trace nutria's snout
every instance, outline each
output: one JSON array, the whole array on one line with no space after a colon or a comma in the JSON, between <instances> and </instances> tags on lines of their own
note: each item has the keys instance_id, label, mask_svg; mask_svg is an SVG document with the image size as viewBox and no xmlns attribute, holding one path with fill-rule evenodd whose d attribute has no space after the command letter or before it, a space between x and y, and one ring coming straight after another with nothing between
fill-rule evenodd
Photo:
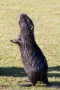
<instances>
[{"instance_id":1,"label":"nutria's snout","mask_svg":"<svg viewBox=\"0 0 60 90\"><path fill-rule=\"evenodd\" d=\"M26 22L27 21L26 14L23 14L23 12L19 17L18 22L19 26L22 22Z\"/></svg>"},{"instance_id":2,"label":"nutria's snout","mask_svg":"<svg viewBox=\"0 0 60 90\"><path fill-rule=\"evenodd\" d=\"M30 30L34 31L34 25L32 21L26 14L22 13L23 14L20 14L18 22L19 26L21 30Z\"/></svg>"},{"instance_id":3,"label":"nutria's snout","mask_svg":"<svg viewBox=\"0 0 60 90\"><path fill-rule=\"evenodd\" d=\"M22 13L21 15L20 13L20 18L25 18L23 17L28 16L26 14Z\"/></svg>"}]
</instances>

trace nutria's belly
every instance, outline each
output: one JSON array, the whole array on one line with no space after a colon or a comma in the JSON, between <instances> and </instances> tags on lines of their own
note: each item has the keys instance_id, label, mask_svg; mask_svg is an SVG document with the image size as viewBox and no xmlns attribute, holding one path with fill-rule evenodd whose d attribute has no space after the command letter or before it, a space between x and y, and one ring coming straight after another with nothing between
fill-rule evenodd
<instances>
[{"instance_id":1,"label":"nutria's belly","mask_svg":"<svg viewBox=\"0 0 60 90\"><path fill-rule=\"evenodd\" d=\"M28 53L27 55L27 53L24 55L22 55L23 65L24 63L24 68L26 72L27 73L32 72L36 72L37 73L41 72L42 68L46 67L47 69L47 63L45 57L43 58L38 55L35 54L37 53L32 54L32 55Z\"/></svg>"}]
</instances>

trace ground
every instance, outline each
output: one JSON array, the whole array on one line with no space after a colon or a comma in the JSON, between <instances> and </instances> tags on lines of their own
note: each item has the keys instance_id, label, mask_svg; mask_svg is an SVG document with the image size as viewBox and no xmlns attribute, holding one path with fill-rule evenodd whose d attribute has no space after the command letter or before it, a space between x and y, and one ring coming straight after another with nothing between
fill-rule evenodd
<instances>
[{"instance_id":1,"label":"ground","mask_svg":"<svg viewBox=\"0 0 60 90\"><path fill-rule=\"evenodd\" d=\"M24 79L28 77L27 76L25 72L23 67L24 67L22 62L20 53L17 45L11 43L10 40L18 37L20 30L18 24L18 18L21 13L25 13L33 20L35 27L35 28L34 32L36 41L39 46L43 52L47 59L48 65L49 66L48 73L48 77L49 81L59 86L60 84L60 0L12 0L0 0L0 90L25 90L23 89L28 90L28 89L31 90L59 90L55 88L50 88L45 86L47 85L42 84L42 82L38 82L36 86L28 87L21 87L20 84L24 83L25 85Z\"/></svg>"}]
</instances>

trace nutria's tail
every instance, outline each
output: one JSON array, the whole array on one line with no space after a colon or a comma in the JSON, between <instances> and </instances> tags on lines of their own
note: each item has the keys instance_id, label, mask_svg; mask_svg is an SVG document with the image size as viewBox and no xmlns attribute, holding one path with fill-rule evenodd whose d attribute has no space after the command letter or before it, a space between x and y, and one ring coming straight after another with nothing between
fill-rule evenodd
<instances>
[{"instance_id":1,"label":"nutria's tail","mask_svg":"<svg viewBox=\"0 0 60 90\"><path fill-rule=\"evenodd\" d=\"M46 84L48 87L56 88L60 88L60 86L58 86L54 84L53 84L48 81Z\"/></svg>"}]
</instances>

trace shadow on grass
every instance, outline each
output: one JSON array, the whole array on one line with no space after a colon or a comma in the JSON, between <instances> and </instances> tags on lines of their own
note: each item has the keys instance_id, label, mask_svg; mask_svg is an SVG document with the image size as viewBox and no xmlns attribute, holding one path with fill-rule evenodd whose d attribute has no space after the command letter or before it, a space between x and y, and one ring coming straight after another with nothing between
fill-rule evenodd
<instances>
[{"instance_id":1,"label":"shadow on grass","mask_svg":"<svg viewBox=\"0 0 60 90\"><path fill-rule=\"evenodd\" d=\"M9 76L18 77L23 77L27 76L27 75L22 67L7 67L3 68L5 67L0 67L0 76L7 76L11 77ZM48 73L48 77L54 78L52 77L59 78L60 78L60 73ZM48 71L50 72L53 71L60 71L60 66L55 66L57 67L49 67ZM51 83L54 83L52 84L60 85L60 84L59 80L58 82L56 81Z\"/></svg>"},{"instance_id":2,"label":"shadow on grass","mask_svg":"<svg viewBox=\"0 0 60 90\"><path fill-rule=\"evenodd\" d=\"M54 67L50 67L48 68L49 74L48 72L48 77L53 78L60 78L60 66L56 66ZM57 81L52 81L52 83L60 87L60 81L59 80ZM55 73L51 72L53 71L57 71ZM59 73L58 74L58 72L59 72Z\"/></svg>"},{"instance_id":3,"label":"shadow on grass","mask_svg":"<svg viewBox=\"0 0 60 90\"><path fill-rule=\"evenodd\" d=\"M3 68L5 67L0 67L0 76L9 76L18 77L22 77L26 76L26 74L23 68L17 67L7 67Z\"/></svg>"},{"instance_id":4,"label":"shadow on grass","mask_svg":"<svg viewBox=\"0 0 60 90\"><path fill-rule=\"evenodd\" d=\"M48 76L51 77L55 77L60 78L60 73L57 72L60 72L60 66L55 66L57 67L49 67L48 71L51 72L52 71L56 71L56 73L52 73L54 72L51 73L48 73Z\"/></svg>"},{"instance_id":5,"label":"shadow on grass","mask_svg":"<svg viewBox=\"0 0 60 90\"><path fill-rule=\"evenodd\" d=\"M18 77L22 77L27 76L24 70L24 68L20 67L7 67L3 68L5 67L0 67L0 76L9 76ZM50 72L53 71L60 71L60 66L55 66L57 67L49 67L48 71ZM56 77L60 78L60 73L48 73L48 77Z\"/></svg>"},{"instance_id":6,"label":"shadow on grass","mask_svg":"<svg viewBox=\"0 0 60 90\"><path fill-rule=\"evenodd\" d=\"M56 71L60 71L60 66L57 66L53 67L49 67L49 71L54 71L52 70Z\"/></svg>"}]
</instances>

